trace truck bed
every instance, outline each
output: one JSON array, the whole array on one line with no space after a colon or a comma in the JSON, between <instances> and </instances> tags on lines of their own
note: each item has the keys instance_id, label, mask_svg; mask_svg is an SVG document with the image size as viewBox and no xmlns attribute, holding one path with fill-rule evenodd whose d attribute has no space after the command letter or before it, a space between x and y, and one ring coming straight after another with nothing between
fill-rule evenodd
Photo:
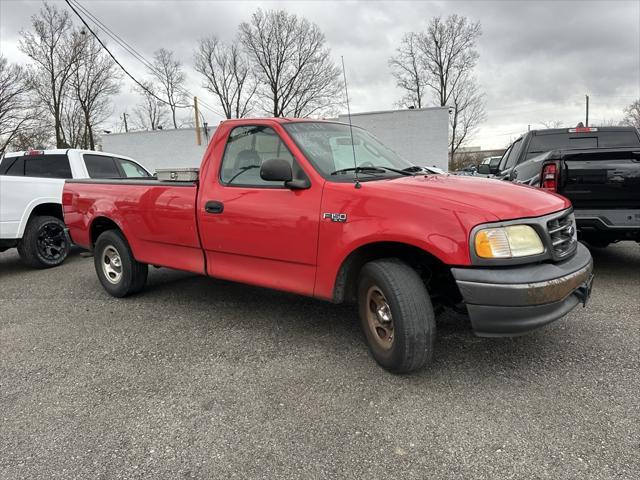
<instances>
[{"instance_id":1,"label":"truck bed","mask_svg":"<svg viewBox=\"0 0 640 480\"><path fill-rule=\"evenodd\" d=\"M201 274L205 273L204 258L197 229L196 206L198 187L196 182L169 182L152 179L104 180L67 180L63 197L63 206L66 222L72 237L77 244L89 249L99 232L100 221L91 231L88 227L96 220L95 211L101 212L118 225L130 243L131 250L138 261L149 264L185 270Z\"/></svg>"}]
</instances>

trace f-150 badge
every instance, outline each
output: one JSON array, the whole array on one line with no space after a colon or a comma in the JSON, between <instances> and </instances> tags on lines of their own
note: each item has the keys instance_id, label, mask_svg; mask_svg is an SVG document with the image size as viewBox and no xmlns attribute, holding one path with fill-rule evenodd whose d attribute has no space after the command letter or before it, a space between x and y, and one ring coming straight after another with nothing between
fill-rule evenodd
<instances>
[{"instance_id":1,"label":"f-150 badge","mask_svg":"<svg viewBox=\"0 0 640 480\"><path fill-rule=\"evenodd\" d=\"M346 222L347 220L347 215L344 213L324 213L323 216L324 219L329 219L333 222Z\"/></svg>"}]
</instances>

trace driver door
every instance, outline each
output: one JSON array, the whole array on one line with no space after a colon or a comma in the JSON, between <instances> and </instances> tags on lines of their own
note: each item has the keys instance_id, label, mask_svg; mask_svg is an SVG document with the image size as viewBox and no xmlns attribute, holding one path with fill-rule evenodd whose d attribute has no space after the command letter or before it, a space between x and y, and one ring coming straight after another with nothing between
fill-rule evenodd
<instances>
[{"instance_id":1,"label":"driver door","mask_svg":"<svg viewBox=\"0 0 640 480\"><path fill-rule=\"evenodd\" d=\"M322 185L316 182L308 189L294 190L285 187L283 183L261 180L260 167L265 160L276 158L284 159L291 163L294 179L307 176L276 131L267 125L237 126L229 134L217 178L213 185L202 185L205 209L199 213L201 235L207 261L207 271L211 276L309 295L313 294L315 274Z\"/></svg>"}]
</instances>

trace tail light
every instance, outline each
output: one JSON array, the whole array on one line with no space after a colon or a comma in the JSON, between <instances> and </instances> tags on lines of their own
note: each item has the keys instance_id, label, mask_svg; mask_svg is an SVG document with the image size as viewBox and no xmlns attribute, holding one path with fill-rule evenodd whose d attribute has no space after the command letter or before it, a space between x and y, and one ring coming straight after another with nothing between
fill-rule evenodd
<instances>
[{"instance_id":1,"label":"tail light","mask_svg":"<svg viewBox=\"0 0 640 480\"><path fill-rule=\"evenodd\" d=\"M540 185L541 189L553 192L557 192L558 188L558 184L559 170L558 166L555 162L553 163L548 163L543 166Z\"/></svg>"},{"instance_id":2,"label":"tail light","mask_svg":"<svg viewBox=\"0 0 640 480\"><path fill-rule=\"evenodd\" d=\"M569 134L570 133L582 133L597 132L599 128L591 127L575 127L577 128L572 128L568 129Z\"/></svg>"},{"instance_id":3,"label":"tail light","mask_svg":"<svg viewBox=\"0 0 640 480\"><path fill-rule=\"evenodd\" d=\"M29 149L25 154L25 155L30 156L39 155L43 155L44 153L44 151L40 150Z\"/></svg>"}]
</instances>

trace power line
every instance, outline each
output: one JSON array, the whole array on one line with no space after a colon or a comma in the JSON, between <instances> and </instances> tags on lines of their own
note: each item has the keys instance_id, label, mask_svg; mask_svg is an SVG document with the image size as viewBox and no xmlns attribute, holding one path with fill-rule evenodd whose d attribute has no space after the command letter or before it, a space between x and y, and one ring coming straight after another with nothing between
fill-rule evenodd
<instances>
[{"instance_id":1,"label":"power line","mask_svg":"<svg viewBox=\"0 0 640 480\"><path fill-rule=\"evenodd\" d=\"M163 99L159 97L149 90L124 68L124 67L115 57L111 52L78 12L71 4L69 0L64 0L67 4L80 19L82 22L113 60L122 70L129 77L141 88L159 101L171 106L171 104L167 102Z\"/></svg>"},{"instance_id":2,"label":"power line","mask_svg":"<svg viewBox=\"0 0 640 480\"><path fill-rule=\"evenodd\" d=\"M76 0L71 0L75 5L79 9L96 25L113 40L143 64L146 68L159 75L161 74L160 70L156 68L153 64L137 51L123 39L114 32L94 15L85 7ZM192 105L180 105L176 104L175 106L181 108L188 108Z\"/></svg>"},{"instance_id":3,"label":"power line","mask_svg":"<svg viewBox=\"0 0 640 480\"><path fill-rule=\"evenodd\" d=\"M147 68L159 75L162 73L154 65L124 39L112 30L78 1L72 0L76 7L82 11L90 20L108 36ZM201 106L219 116L225 116L208 104L200 99L199 102ZM177 89L189 97L193 97L193 94L180 85ZM194 106L189 105L176 105L176 107L183 108L190 108ZM75 12L81 19L86 24L85 20L76 12ZM170 103L162 100L166 104ZM69 4L69 0L65 1ZM158 98L155 94L154 98ZM136 83L140 84L137 80Z\"/></svg>"}]
</instances>

